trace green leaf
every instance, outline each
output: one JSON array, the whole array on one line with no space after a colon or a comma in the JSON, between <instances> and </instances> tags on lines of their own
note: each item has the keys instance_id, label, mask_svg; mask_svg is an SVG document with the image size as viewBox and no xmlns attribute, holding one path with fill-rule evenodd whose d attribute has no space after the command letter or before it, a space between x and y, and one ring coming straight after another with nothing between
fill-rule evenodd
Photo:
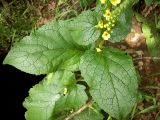
<instances>
[{"instance_id":1,"label":"green leaf","mask_svg":"<svg viewBox=\"0 0 160 120\"><path fill-rule=\"evenodd\" d=\"M94 4L92 3L96 1L94 0L80 0L78 5L82 7L83 8L85 8L91 6L91 4Z\"/></svg>"},{"instance_id":2,"label":"green leaf","mask_svg":"<svg viewBox=\"0 0 160 120\"><path fill-rule=\"evenodd\" d=\"M148 6L152 4L153 2L153 0L145 0L146 5Z\"/></svg>"},{"instance_id":3,"label":"green leaf","mask_svg":"<svg viewBox=\"0 0 160 120\"><path fill-rule=\"evenodd\" d=\"M82 112L73 118L73 120L103 120L103 116L100 112L100 108L96 105L98 104L92 104L94 105L90 106Z\"/></svg>"},{"instance_id":4,"label":"green leaf","mask_svg":"<svg viewBox=\"0 0 160 120\"><path fill-rule=\"evenodd\" d=\"M152 31L154 29L153 25L152 27L150 26L149 25L147 22L144 22L142 25L142 30L144 35L146 39L147 46L150 54L152 57L159 57L160 55L160 34ZM160 60L160 59L153 59L154 61L158 63Z\"/></svg>"},{"instance_id":5,"label":"green leaf","mask_svg":"<svg viewBox=\"0 0 160 120\"><path fill-rule=\"evenodd\" d=\"M84 49L84 47L77 45L71 35L69 30L67 29L68 21L57 21L59 22L54 21L50 23L47 23L49 24L43 26L34 32L29 36L26 37L19 42L14 45L5 59L3 63L5 64L9 64L25 72L33 74L46 74L54 71L58 69L64 69L73 70L71 71L77 70L79 66L79 62L80 58L83 53Z\"/></svg>"},{"instance_id":6,"label":"green leaf","mask_svg":"<svg viewBox=\"0 0 160 120\"><path fill-rule=\"evenodd\" d=\"M159 63L160 63L160 59L159 58L157 60L157 56L158 57L160 56L160 42L159 38L160 40L160 35L157 30L154 22L153 24L151 21L149 21L145 18L139 14L136 14L136 17L138 21L143 23L142 26L142 31L144 35L145 39L146 37L146 42L150 55L154 58L155 56L154 62Z\"/></svg>"},{"instance_id":7,"label":"green leaf","mask_svg":"<svg viewBox=\"0 0 160 120\"><path fill-rule=\"evenodd\" d=\"M114 42L119 42L125 38L131 30L132 24L132 20L133 12L131 7L130 7L127 9L118 16L117 21L115 24L115 26L112 31L111 34L111 39L110 37L109 41Z\"/></svg>"},{"instance_id":8,"label":"green leaf","mask_svg":"<svg viewBox=\"0 0 160 120\"><path fill-rule=\"evenodd\" d=\"M58 112L67 112L64 110L68 110L71 108L75 109L76 108L81 106L85 103L87 99L87 95L85 94L84 87L80 85L76 85L76 83L75 78L73 73L69 71L58 71L55 73L51 73L38 84L31 88L29 92L29 97L26 98L23 104L23 105L27 110L25 116L27 120L55 120L58 118L54 115ZM65 95L64 93L64 89L67 89L68 91ZM77 99L80 98L81 96L81 99Z\"/></svg>"},{"instance_id":9,"label":"green leaf","mask_svg":"<svg viewBox=\"0 0 160 120\"><path fill-rule=\"evenodd\" d=\"M62 97L57 101L55 107L55 111L53 112L57 112L55 113L60 112L66 110L72 110L73 108L76 109L80 107L81 107L81 105L85 104L85 101L87 101L87 97L84 91L85 87L84 89L84 86L80 85L77 85L75 88L68 90L69 93Z\"/></svg>"},{"instance_id":10,"label":"green leaf","mask_svg":"<svg viewBox=\"0 0 160 120\"><path fill-rule=\"evenodd\" d=\"M137 92L138 84L138 82L135 69L134 68L131 57L129 55L125 55L125 53L117 49L109 47L110 48L105 48L102 52L88 51L81 57L80 66L80 68L82 75L89 86L91 95L98 105L113 117L119 120L125 120L129 113L131 112L134 105L137 99L138 90Z\"/></svg>"},{"instance_id":11,"label":"green leaf","mask_svg":"<svg viewBox=\"0 0 160 120\"><path fill-rule=\"evenodd\" d=\"M160 20L159 20L156 25L156 28L159 29L160 29Z\"/></svg>"},{"instance_id":12,"label":"green leaf","mask_svg":"<svg viewBox=\"0 0 160 120\"><path fill-rule=\"evenodd\" d=\"M72 21L71 22L70 26L72 31L71 32L73 39L77 41L76 42L80 45L88 45L94 42L99 38L100 34L100 30L98 30L95 26L99 23L97 22L101 19L100 18L97 12L95 11L87 10L89 11L85 11Z\"/></svg>"}]
</instances>

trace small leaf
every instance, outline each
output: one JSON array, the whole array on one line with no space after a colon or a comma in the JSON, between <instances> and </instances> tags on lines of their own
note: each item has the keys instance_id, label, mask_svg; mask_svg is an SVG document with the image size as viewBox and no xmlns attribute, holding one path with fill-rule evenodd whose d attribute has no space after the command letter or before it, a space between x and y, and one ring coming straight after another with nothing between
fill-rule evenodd
<instances>
[{"instance_id":1,"label":"small leaf","mask_svg":"<svg viewBox=\"0 0 160 120\"><path fill-rule=\"evenodd\" d=\"M87 10L89 11L86 11L82 12L79 16L72 21L71 22L70 27L72 36L75 41L76 39L76 42L80 45L88 45L94 42L99 38L100 34L100 30L98 30L95 26L99 23L97 22L101 19L100 18L97 12L95 11Z\"/></svg>"},{"instance_id":2,"label":"small leaf","mask_svg":"<svg viewBox=\"0 0 160 120\"><path fill-rule=\"evenodd\" d=\"M80 85L77 86L76 84L75 77L73 73L69 71L58 71L55 73L51 73L38 84L31 88L29 92L29 97L26 98L23 104L23 105L27 110L25 116L27 120L52 120L56 119L62 116L55 117L55 115L58 111L60 116L61 113L66 113L66 111L64 111L70 109L68 108L72 108L74 109L85 104L85 103L87 99L87 95L85 94L84 87ZM68 93L67 93L65 97L63 94L65 88L69 89ZM77 98L81 98L79 97L83 98L77 100ZM66 107L65 110L63 107ZM62 110L60 111L57 110ZM58 108L57 106L58 104Z\"/></svg>"},{"instance_id":3,"label":"small leaf","mask_svg":"<svg viewBox=\"0 0 160 120\"><path fill-rule=\"evenodd\" d=\"M47 24L43 26L31 34L31 35L24 38L19 42L14 45L5 59L3 63L6 64L12 65L17 68L25 72L33 74L46 74L54 71L58 69L67 69L72 71L77 70L79 66L80 56L82 55L85 48L76 44L73 39L71 35L69 30L67 29L68 21L62 22L64 21L54 21L52 22Z\"/></svg>"},{"instance_id":4,"label":"small leaf","mask_svg":"<svg viewBox=\"0 0 160 120\"><path fill-rule=\"evenodd\" d=\"M115 26L112 31L111 34L111 39L110 37L109 41L114 42L119 42L124 39L131 30L132 24L132 20L133 12L130 6L128 9L127 9L118 16L117 21L115 24Z\"/></svg>"},{"instance_id":5,"label":"small leaf","mask_svg":"<svg viewBox=\"0 0 160 120\"><path fill-rule=\"evenodd\" d=\"M117 49L109 47L110 48L105 48L102 52L88 51L81 57L80 66L80 68L82 75L89 86L91 95L98 105L113 117L114 117L119 120L125 120L128 115L131 111L137 99L138 90L138 82L135 69L134 68L131 57L127 55L123 52Z\"/></svg>"}]
</instances>

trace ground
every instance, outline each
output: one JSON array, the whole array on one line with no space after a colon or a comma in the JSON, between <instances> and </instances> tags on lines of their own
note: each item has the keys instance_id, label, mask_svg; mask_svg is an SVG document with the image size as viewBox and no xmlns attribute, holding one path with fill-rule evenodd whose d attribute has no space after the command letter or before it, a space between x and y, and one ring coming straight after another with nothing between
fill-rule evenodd
<instances>
[{"instance_id":1,"label":"ground","mask_svg":"<svg viewBox=\"0 0 160 120\"><path fill-rule=\"evenodd\" d=\"M11 69L12 72L8 71L7 72L14 76L16 79L17 74L23 73L14 68L2 65L2 61L14 43L30 33L35 28L47 23L53 19L66 19L78 15L82 11L83 7L78 4L80 0L67 0L69 1L64 0L60 3L53 0L40 0L42 1L35 0L23 1L19 0L9 1L1 0L0 5L0 25L1 31L0 40L0 44L1 70L1 74L7 74L5 70ZM160 65L154 62L154 59L151 58L149 51L146 44L145 38L142 32L142 24L137 21L135 17L133 17L132 24L132 32L128 34L128 35L122 42L114 44L109 42L106 43L106 45L110 45L121 49L125 51L132 56L134 64L136 69L140 74L141 81L140 79L139 89L145 94L143 97L143 101L137 103L136 109L134 117L134 120L160 120L160 108L156 107L160 105ZM145 5L144 1L141 2L133 8L145 17L152 20L153 18L153 14L156 13L160 16L160 6L154 4L149 7ZM28 82L24 81L21 85L27 84L29 88L23 89L25 93L21 101L17 102L22 102L24 98L28 95L27 90L37 82ZM89 5L91 7L95 6L95 2ZM34 76L30 77L28 78L40 79ZM24 87L19 86L18 90L20 90ZM19 71L16 73L12 74L15 70ZM21 95L20 93L16 93L17 96ZM17 105L18 107L21 103ZM6 82L3 83L7 84ZM28 75L23 75L26 76ZM14 87L9 87L12 88ZM17 92L19 91L14 91Z\"/></svg>"}]
</instances>

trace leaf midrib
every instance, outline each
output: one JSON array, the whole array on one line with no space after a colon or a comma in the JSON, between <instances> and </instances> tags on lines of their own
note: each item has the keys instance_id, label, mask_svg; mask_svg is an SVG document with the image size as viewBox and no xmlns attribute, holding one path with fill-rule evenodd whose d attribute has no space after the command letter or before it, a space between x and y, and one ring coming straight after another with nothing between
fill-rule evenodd
<instances>
[{"instance_id":1,"label":"leaf midrib","mask_svg":"<svg viewBox=\"0 0 160 120\"><path fill-rule=\"evenodd\" d=\"M104 63L106 67L107 68L109 69L104 69L108 71L110 79L110 81L112 85L115 95L118 106L119 114L120 112L120 106L118 100L119 102L117 95L116 88L115 90L114 84L112 80L113 80L111 74L110 76L111 72L109 71L110 67L108 64L108 59L109 58L105 57L109 55L103 56L101 53L101 55L105 62L106 61L105 63L104 61ZM108 53L104 53L102 54L106 54ZM121 116L120 113L119 116Z\"/></svg>"}]
</instances>

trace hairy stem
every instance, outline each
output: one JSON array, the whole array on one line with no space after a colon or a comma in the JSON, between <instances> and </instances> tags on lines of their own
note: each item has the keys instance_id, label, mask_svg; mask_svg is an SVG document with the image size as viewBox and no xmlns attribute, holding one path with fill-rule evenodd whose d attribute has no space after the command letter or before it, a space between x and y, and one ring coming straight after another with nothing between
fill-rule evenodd
<instances>
[{"instance_id":1,"label":"hairy stem","mask_svg":"<svg viewBox=\"0 0 160 120\"><path fill-rule=\"evenodd\" d=\"M131 6L132 6L137 2L140 0L125 0L119 5L121 6L119 6L113 11L113 15L117 16L128 7Z\"/></svg>"}]
</instances>

